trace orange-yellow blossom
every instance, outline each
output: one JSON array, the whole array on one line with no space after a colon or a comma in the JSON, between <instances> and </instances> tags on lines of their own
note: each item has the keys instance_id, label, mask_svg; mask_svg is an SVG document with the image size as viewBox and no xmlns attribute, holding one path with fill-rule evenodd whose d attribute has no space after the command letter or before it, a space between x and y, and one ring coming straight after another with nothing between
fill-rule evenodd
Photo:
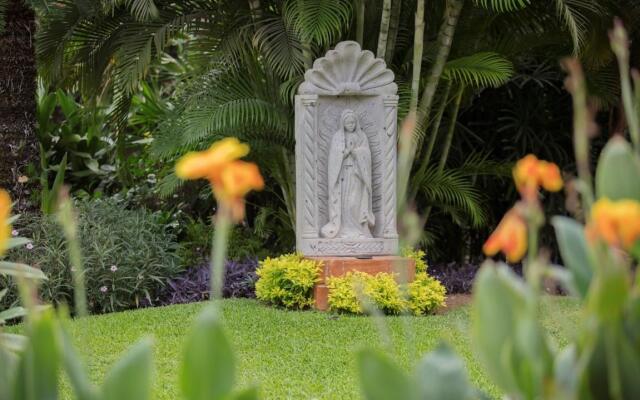
<instances>
[{"instance_id":1,"label":"orange-yellow blossom","mask_svg":"<svg viewBox=\"0 0 640 400\"><path fill-rule=\"evenodd\" d=\"M249 146L240 142L237 138L229 137L214 143L209 149L199 152L192 152L188 153L179 160L176 165L176 174L179 178L190 180L206 178L214 185L219 184L222 171L228 164L248 154L249 150Z\"/></svg>"},{"instance_id":2,"label":"orange-yellow blossom","mask_svg":"<svg viewBox=\"0 0 640 400\"><path fill-rule=\"evenodd\" d=\"M11 236L11 226L9 222L11 211L11 199L8 193L4 190L0 189L0 256L2 256L7 249L8 241Z\"/></svg>"},{"instance_id":3,"label":"orange-yellow blossom","mask_svg":"<svg viewBox=\"0 0 640 400\"><path fill-rule=\"evenodd\" d=\"M602 198L595 202L591 209L591 218L586 228L586 233L589 240L593 242L600 239L611 245L623 248L623 249L630 250L640 237L640 203L633 200L626 200L612 201L607 198Z\"/></svg>"},{"instance_id":4,"label":"orange-yellow blossom","mask_svg":"<svg viewBox=\"0 0 640 400\"><path fill-rule=\"evenodd\" d=\"M264 187L264 181L257 166L253 163L241 161L234 161L224 168L221 175L221 180L219 185L214 186L214 191L218 199L229 207L233 220L238 221L244 219L244 197L252 190L262 190Z\"/></svg>"},{"instance_id":5,"label":"orange-yellow blossom","mask_svg":"<svg viewBox=\"0 0 640 400\"><path fill-rule=\"evenodd\" d=\"M249 153L249 146L241 143L235 138L227 138L213 144L208 150L190 153L181 158L176 165L176 175L183 179L196 179L205 178L209 180L213 191L219 202L230 210L234 220L241 220L244 216L244 197L252 190L261 190L264 186L264 181L256 164L237 160Z\"/></svg>"},{"instance_id":6,"label":"orange-yellow blossom","mask_svg":"<svg viewBox=\"0 0 640 400\"><path fill-rule=\"evenodd\" d=\"M561 190L563 186L563 182L559 168L556 164L538 159L535 155L529 154L517 162L514 168L513 173L514 180L517 188L525 198L530 198L535 196L539 188L541 187L548 191L555 192Z\"/></svg>"},{"instance_id":7,"label":"orange-yellow blossom","mask_svg":"<svg viewBox=\"0 0 640 400\"><path fill-rule=\"evenodd\" d=\"M515 208L506 213L496 229L483 245L483 252L488 256L492 256L501 251L506 257L509 262L516 262L521 260L524 256L527 250L527 226L525 220Z\"/></svg>"}]
</instances>

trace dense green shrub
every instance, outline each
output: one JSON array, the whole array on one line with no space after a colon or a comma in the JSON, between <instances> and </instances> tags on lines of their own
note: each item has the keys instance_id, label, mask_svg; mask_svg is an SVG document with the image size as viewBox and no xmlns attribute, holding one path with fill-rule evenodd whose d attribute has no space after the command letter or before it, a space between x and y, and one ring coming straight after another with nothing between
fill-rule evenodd
<instances>
[{"instance_id":1,"label":"dense green shrub","mask_svg":"<svg viewBox=\"0 0 640 400\"><path fill-rule=\"evenodd\" d=\"M413 249L410 247L403 247L401 250L401 255L408 258L413 259L415 263L415 269L416 273L426 272L428 268L427 262L425 260L426 254L423 250L417 249Z\"/></svg>"},{"instance_id":2,"label":"dense green shrub","mask_svg":"<svg viewBox=\"0 0 640 400\"><path fill-rule=\"evenodd\" d=\"M153 303L168 278L172 278L180 270L176 251L178 246L174 236L158 223L156 214L143 210L127 210L119 202L109 199L78 202L78 233L84 258L85 277L89 308L95 312L110 312ZM47 276L40 289L42 299L46 302L71 304L73 297L71 274L64 237L54 217L45 215L25 215L16 227L20 235L32 239L32 244L14 250L10 255L11 259L41 269ZM10 303L17 299L17 291L14 282L4 281L11 290L3 302Z\"/></svg>"},{"instance_id":3,"label":"dense green shrub","mask_svg":"<svg viewBox=\"0 0 640 400\"><path fill-rule=\"evenodd\" d=\"M318 278L320 270L320 262L304 259L302 255L296 254L286 254L276 258L268 258L260 262L257 272L258 280L256 284L256 295L258 299L279 306L283 306L287 308L302 309L309 307L313 304L313 288Z\"/></svg>"},{"instance_id":4,"label":"dense green shrub","mask_svg":"<svg viewBox=\"0 0 640 400\"><path fill-rule=\"evenodd\" d=\"M416 274L415 280L408 285L401 285L397 283L393 275L389 273L380 273L373 275L358 271L352 271L343 276L329 278L327 284L329 290L328 301L330 309L334 311L361 314L365 312L364 302L369 302L375 307L386 314L391 314L395 315L409 311L417 315L421 315L431 313L438 307L444 304L445 298L445 289L439 281L423 272Z\"/></svg>"}]
</instances>

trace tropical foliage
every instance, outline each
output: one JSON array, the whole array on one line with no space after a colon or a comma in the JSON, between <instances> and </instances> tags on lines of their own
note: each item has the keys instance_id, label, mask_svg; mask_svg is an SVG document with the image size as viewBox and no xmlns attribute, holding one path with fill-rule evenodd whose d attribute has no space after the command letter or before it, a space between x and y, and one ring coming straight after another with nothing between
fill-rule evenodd
<instances>
[{"instance_id":1,"label":"tropical foliage","mask_svg":"<svg viewBox=\"0 0 640 400\"><path fill-rule=\"evenodd\" d=\"M546 131L555 124L544 120L541 133L551 140L539 140L541 116L556 117L550 94L561 87L559 70L545 61L572 52L581 56L595 73L593 84L603 104L613 104L616 88L609 76L613 61L605 46L607 21L612 13L623 9L630 19L640 11L632 3L620 0L602 2L554 0L554 8L525 0L476 0L465 5L462 1L446 0L434 2L394 1L388 13L383 13L385 1L275 1L119 1L96 2L61 1L38 8L42 23L38 34L40 70L48 83L78 91L84 96L114 103L107 111L117 138L116 167L126 170L128 112L141 93L149 93L148 81L155 75L156 66L179 49L170 101L157 103L154 129L148 133L151 153L157 160L172 160L190 150L201 149L227 135L235 135L253 146L253 157L267 174L269 193L259 199L260 206L271 208L280 231L292 230L295 215L293 161L293 96L311 62L340 40L356 38L366 48L382 53L400 85L401 119L415 103L420 116L415 134L417 143L409 200L429 210L425 244L442 234L432 227L452 221L465 231L491 222L502 205L481 189L487 182L501 182L513 158L510 146L520 146L515 154L548 149L567 160L567 137ZM162 172L160 192L168 196L181 185L169 171ZM493 106L491 119L500 127L496 131L477 124L477 116ZM413 17L417 7L422 8L427 27L420 35ZM522 90L544 92L539 96L522 95L519 99L502 101L504 94L512 98ZM443 14L453 19L439 27ZM587 21L599 21L594 28L588 31ZM535 101L539 111L531 111L531 101ZM474 150L468 160L469 147ZM515 136L516 141L502 138Z\"/></svg>"}]
</instances>

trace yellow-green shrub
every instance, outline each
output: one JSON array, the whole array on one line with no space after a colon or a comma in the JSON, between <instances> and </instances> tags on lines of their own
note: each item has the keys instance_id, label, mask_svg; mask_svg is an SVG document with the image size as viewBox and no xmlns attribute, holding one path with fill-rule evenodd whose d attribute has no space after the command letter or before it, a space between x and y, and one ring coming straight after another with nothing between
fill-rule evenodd
<instances>
[{"instance_id":1,"label":"yellow-green shrub","mask_svg":"<svg viewBox=\"0 0 640 400\"><path fill-rule=\"evenodd\" d=\"M416 274L414 281L409 284L409 307L412 313L416 315L420 315L432 313L434 311L439 307L445 304L446 294L446 290L440 281L424 272L421 272Z\"/></svg>"},{"instance_id":2,"label":"yellow-green shrub","mask_svg":"<svg viewBox=\"0 0 640 400\"><path fill-rule=\"evenodd\" d=\"M439 281L423 272L416 275L415 281L407 285L399 285L391 273L380 273L373 275L357 271L352 271L341 277L333 277L328 279L327 284L329 290L328 303L332 311L360 314L364 312L361 299L367 301L386 314L398 314L409 311L416 315L426 314L432 312L438 307L444 304L445 296L445 289Z\"/></svg>"},{"instance_id":3,"label":"yellow-green shrub","mask_svg":"<svg viewBox=\"0 0 640 400\"><path fill-rule=\"evenodd\" d=\"M286 254L275 258L267 258L261 262L257 270L258 280L256 284L256 295L258 299L276 305L288 308L303 309L309 307L313 304L313 287L318 278L320 270L320 263L309 259L304 259L302 255L296 254Z\"/></svg>"},{"instance_id":4,"label":"yellow-green shrub","mask_svg":"<svg viewBox=\"0 0 640 400\"><path fill-rule=\"evenodd\" d=\"M425 260L426 254L423 250L417 249L414 250L410 247L403 247L401 250L401 255L405 257L413 259L415 263L415 269L416 273L426 272L428 267L428 266Z\"/></svg>"}]
</instances>

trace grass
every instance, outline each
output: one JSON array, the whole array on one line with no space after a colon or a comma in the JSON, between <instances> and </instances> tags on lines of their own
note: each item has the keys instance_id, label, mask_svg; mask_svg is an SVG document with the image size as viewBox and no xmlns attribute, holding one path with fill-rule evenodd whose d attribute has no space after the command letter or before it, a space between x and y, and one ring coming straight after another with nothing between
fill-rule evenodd
<instances>
[{"instance_id":1,"label":"grass","mask_svg":"<svg viewBox=\"0 0 640 400\"><path fill-rule=\"evenodd\" d=\"M227 332L234 346L237 360L237 379L240 387L257 384L263 399L309 398L330 399L359 398L358 376L355 367L355 351L365 346L372 346L387 351L405 368L410 368L442 339L453 345L466 361L472 380L481 388L494 397L500 396L497 388L491 384L474 358L468 338L468 308L464 307L442 315L423 317L385 317L384 322L386 333L381 334L373 318L342 316L316 312L297 312L274 309L252 300L233 299L221 302ZM149 336L153 337L156 373L154 399L179 399L176 379L186 333L204 303L190 304L140 310L90 317L70 324L70 331L88 366L90 375L96 382L101 382L105 373L127 348L142 337ZM546 327L560 345L565 344L578 319L577 304L570 298L555 298L544 301L542 313ZM70 398L68 386L64 384L65 398Z\"/></svg>"}]
</instances>

